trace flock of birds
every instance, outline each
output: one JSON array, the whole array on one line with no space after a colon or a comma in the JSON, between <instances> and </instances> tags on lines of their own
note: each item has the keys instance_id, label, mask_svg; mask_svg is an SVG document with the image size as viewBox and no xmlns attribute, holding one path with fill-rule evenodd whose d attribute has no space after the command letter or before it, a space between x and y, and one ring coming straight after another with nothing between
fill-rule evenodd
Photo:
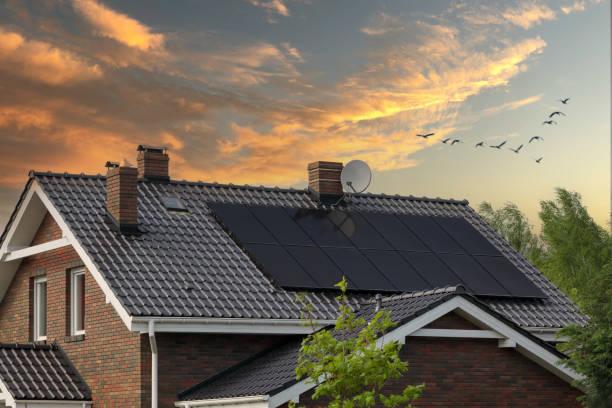
<instances>
[{"instance_id":1,"label":"flock of birds","mask_svg":"<svg viewBox=\"0 0 612 408\"><path fill-rule=\"evenodd\" d=\"M557 125L557 121L552 118L559 116L567 116L565 113L557 110L549 114L547 119L542 122L542 125ZM452 138L446 138L441 140L442 143L452 146L458 143L463 143L462 139ZM489 145L490 148L501 150L506 145L508 141L506 140L496 145ZM540 136L532 136L529 140L527 144L530 144L537 141L544 141L544 138ZM515 148L509 147L509 150L517 154L524 148L525 144L521 144ZM420 134L416 134L416 136L421 138L426 139L435 135L435 133ZM474 148L485 148L485 143L483 140L475 144ZM569 98L558 99L563 105L567 105L570 99ZM543 156L533 160L539 164L543 161Z\"/></svg>"}]
</instances>

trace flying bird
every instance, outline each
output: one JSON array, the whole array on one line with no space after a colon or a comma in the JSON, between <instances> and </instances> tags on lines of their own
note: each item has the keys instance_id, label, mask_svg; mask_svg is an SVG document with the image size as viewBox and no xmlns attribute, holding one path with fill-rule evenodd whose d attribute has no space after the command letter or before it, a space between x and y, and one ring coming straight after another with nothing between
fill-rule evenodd
<instances>
[{"instance_id":1,"label":"flying bird","mask_svg":"<svg viewBox=\"0 0 612 408\"><path fill-rule=\"evenodd\" d=\"M540 164L543 159L543 157L541 157L535 160L535 162L539 164Z\"/></svg>"},{"instance_id":2,"label":"flying bird","mask_svg":"<svg viewBox=\"0 0 612 408\"><path fill-rule=\"evenodd\" d=\"M451 138L446 138L442 140L442 143L447 144L447 142L451 140Z\"/></svg>"},{"instance_id":3,"label":"flying bird","mask_svg":"<svg viewBox=\"0 0 612 408\"><path fill-rule=\"evenodd\" d=\"M482 141L478 143L474 146L477 148L480 147L484 147L484 142Z\"/></svg>"},{"instance_id":4,"label":"flying bird","mask_svg":"<svg viewBox=\"0 0 612 408\"><path fill-rule=\"evenodd\" d=\"M460 139L453 139L451 143L451 146L457 143L462 143Z\"/></svg>"},{"instance_id":5,"label":"flying bird","mask_svg":"<svg viewBox=\"0 0 612 408\"><path fill-rule=\"evenodd\" d=\"M506 141L503 142L498 145L494 145L490 146L491 148L500 149L508 142Z\"/></svg>"},{"instance_id":6,"label":"flying bird","mask_svg":"<svg viewBox=\"0 0 612 408\"><path fill-rule=\"evenodd\" d=\"M417 137L420 137L426 139L434 135L436 133L428 133L426 134L416 134Z\"/></svg>"},{"instance_id":7,"label":"flying bird","mask_svg":"<svg viewBox=\"0 0 612 408\"><path fill-rule=\"evenodd\" d=\"M565 105L567 104L570 99L571 98L566 98L558 100Z\"/></svg>"},{"instance_id":8,"label":"flying bird","mask_svg":"<svg viewBox=\"0 0 612 408\"><path fill-rule=\"evenodd\" d=\"M544 124L552 125L556 125L557 123L556 121L552 120L549 120L545 121L541 124L546 125Z\"/></svg>"},{"instance_id":9,"label":"flying bird","mask_svg":"<svg viewBox=\"0 0 612 408\"><path fill-rule=\"evenodd\" d=\"M552 112L549 116L549 118L551 118L555 116L556 115L563 116L567 116L567 115L560 111L554 111L556 112Z\"/></svg>"},{"instance_id":10,"label":"flying bird","mask_svg":"<svg viewBox=\"0 0 612 408\"><path fill-rule=\"evenodd\" d=\"M513 151L513 152L518 154L523 147L523 144L522 144L515 149L510 148L509 150Z\"/></svg>"},{"instance_id":11,"label":"flying bird","mask_svg":"<svg viewBox=\"0 0 612 408\"><path fill-rule=\"evenodd\" d=\"M529 143L532 143L534 141L543 141L544 139L540 136L534 136L529 139Z\"/></svg>"}]
</instances>

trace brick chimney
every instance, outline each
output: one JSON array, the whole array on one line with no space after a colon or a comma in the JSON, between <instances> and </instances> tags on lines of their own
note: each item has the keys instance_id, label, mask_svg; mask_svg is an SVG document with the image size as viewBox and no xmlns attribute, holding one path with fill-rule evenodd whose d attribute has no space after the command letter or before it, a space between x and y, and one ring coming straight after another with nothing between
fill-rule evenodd
<instances>
[{"instance_id":1,"label":"brick chimney","mask_svg":"<svg viewBox=\"0 0 612 408\"><path fill-rule=\"evenodd\" d=\"M166 147L157 147L145 145L139 145L137 150L138 178L141 179L167 181L170 179L169 174L169 158Z\"/></svg>"},{"instance_id":2,"label":"brick chimney","mask_svg":"<svg viewBox=\"0 0 612 408\"><path fill-rule=\"evenodd\" d=\"M337 203L343 195L343 190L340 176L343 168L343 164L338 162L318 161L308 164L308 183L309 189L319 201L326 204Z\"/></svg>"},{"instance_id":3,"label":"brick chimney","mask_svg":"<svg viewBox=\"0 0 612 408\"><path fill-rule=\"evenodd\" d=\"M138 180L138 170L130 166L120 166L119 163L111 162L107 162L106 191L107 195L106 202L106 207L108 212L119 229L123 232L133 232L137 231L138 223L138 192L137 188Z\"/></svg>"}]
</instances>

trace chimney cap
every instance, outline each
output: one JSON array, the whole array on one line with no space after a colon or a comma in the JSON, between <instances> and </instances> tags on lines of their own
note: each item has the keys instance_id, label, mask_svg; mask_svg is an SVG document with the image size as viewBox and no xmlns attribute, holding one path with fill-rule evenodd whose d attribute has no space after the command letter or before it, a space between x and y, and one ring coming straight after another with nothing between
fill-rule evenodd
<instances>
[{"instance_id":1,"label":"chimney cap","mask_svg":"<svg viewBox=\"0 0 612 408\"><path fill-rule=\"evenodd\" d=\"M146 151L165 154L167 151L167 147L165 146L154 146L142 144L138 146L137 151L141 151L148 152Z\"/></svg>"},{"instance_id":2,"label":"chimney cap","mask_svg":"<svg viewBox=\"0 0 612 408\"><path fill-rule=\"evenodd\" d=\"M105 165L105 167L109 169L116 168L120 167L120 166L119 162L107 161Z\"/></svg>"}]
</instances>

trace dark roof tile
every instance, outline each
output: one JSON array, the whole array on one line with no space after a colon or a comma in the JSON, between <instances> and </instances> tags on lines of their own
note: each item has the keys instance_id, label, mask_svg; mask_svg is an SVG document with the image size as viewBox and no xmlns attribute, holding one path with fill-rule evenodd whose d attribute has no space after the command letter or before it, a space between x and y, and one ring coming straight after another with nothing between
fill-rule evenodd
<instances>
[{"instance_id":1,"label":"dark roof tile","mask_svg":"<svg viewBox=\"0 0 612 408\"><path fill-rule=\"evenodd\" d=\"M64 218L128 312L136 316L178 316L272 318L290 319L299 318L302 307L294 293L277 287L261 272L216 221L206 203L213 201L313 208L317 205L306 190L227 185L198 182L158 182L140 181L138 187L140 196L139 217L142 234L135 236L122 235L113 229L105 209L105 180L103 176L44 173L32 173ZM398 213L459 216L464 218L485 236L539 288L545 293L548 299L481 299L491 307L522 326L545 327L563 327L570 323L581 323L586 321L570 300L503 240L465 201L389 196L378 194L357 194L348 196L348 209ZM336 308L335 293L309 293L307 297L315 307L315 318L333 319ZM159 198L170 194L182 200L189 213L174 213L167 211ZM352 295L354 305L366 299L366 295Z\"/></svg>"},{"instance_id":2,"label":"dark roof tile","mask_svg":"<svg viewBox=\"0 0 612 408\"><path fill-rule=\"evenodd\" d=\"M56 345L43 345L28 343L30 344L0 344L0 380L7 388L15 400L63 400L86 401L91 400L91 394L87 385L71 363L65 353Z\"/></svg>"}]
</instances>

